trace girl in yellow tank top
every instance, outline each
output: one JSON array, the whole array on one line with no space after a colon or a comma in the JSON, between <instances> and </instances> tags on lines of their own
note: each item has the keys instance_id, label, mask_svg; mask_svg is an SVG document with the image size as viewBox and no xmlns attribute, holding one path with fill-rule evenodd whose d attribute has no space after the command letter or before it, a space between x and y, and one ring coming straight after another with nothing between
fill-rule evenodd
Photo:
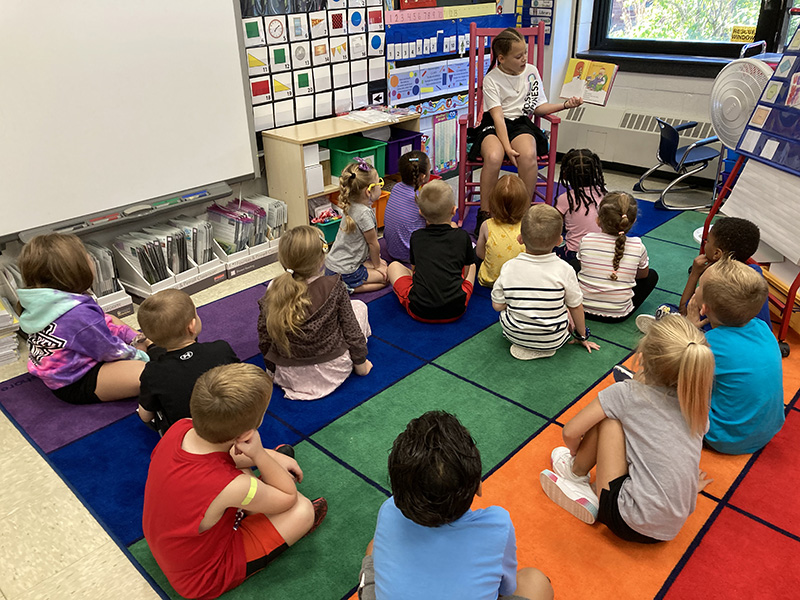
<instances>
[{"instance_id":1,"label":"girl in yellow tank top","mask_svg":"<svg viewBox=\"0 0 800 600\"><path fill-rule=\"evenodd\" d=\"M491 287L499 276L502 265L525 250L524 245L519 241L521 221L530 204L530 200L525 184L517 175L504 175L498 182L490 200L492 218L484 222L481 226L475 250L478 257L483 259L478 275L478 280L481 285Z\"/></svg>"}]
</instances>

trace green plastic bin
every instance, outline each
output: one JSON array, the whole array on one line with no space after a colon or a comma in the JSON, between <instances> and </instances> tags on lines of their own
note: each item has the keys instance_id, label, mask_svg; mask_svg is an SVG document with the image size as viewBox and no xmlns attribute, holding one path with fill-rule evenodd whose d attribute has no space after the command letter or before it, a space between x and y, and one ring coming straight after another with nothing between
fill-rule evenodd
<instances>
[{"instance_id":1,"label":"green plastic bin","mask_svg":"<svg viewBox=\"0 0 800 600\"><path fill-rule=\"evenodd\" d=\"M337 220L326 223L317 223L313 225L320 229L323 233L325 239L328 244L332 244L335 240L338 232L341 221L341 219L337 219Z\"/></svg>"},{"instance_id":2,"label":"green plastic bin","mask_svg":"<svg viewBox=\"0 0 800 600\"><path fill-rule=\"evenodd\" d=\"M340 176L343 169L356 157L361 157L376 168L380 177L385 176L385 168L386 142L370 139L357 134L329 139L323 145L331 150L331 176Z\"/></svg>"}]
</instances>

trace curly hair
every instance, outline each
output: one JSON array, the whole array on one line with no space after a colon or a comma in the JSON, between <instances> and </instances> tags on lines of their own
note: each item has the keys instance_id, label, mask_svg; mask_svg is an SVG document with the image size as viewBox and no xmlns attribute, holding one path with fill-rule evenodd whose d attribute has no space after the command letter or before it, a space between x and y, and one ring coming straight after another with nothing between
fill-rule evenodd
<instances>
[{"instance_id":1,"label":"curly hair","mask_svg":"<svg viewBox=\"0 0 800 600\"><path fill-rule=\"evenodd\" d=\"M562 157L559 184L566 188L567 199L570 213L576 212L583 207L585 216L589 214L590 207L598 205L591 192L599 196L607 193L601 162L598 156L588 149L572 149Z\"/></svg>"},{"instance_id":2,"label":"curly hair","mask_svg":"<svg viewBox=\"0 0 800 600\"><path fill-rule=\"evenodd\" d=\"M613 280L617 280L617 271L625 250L626 235L630 230L635 222L638 211L637 201L631 195L625 192L615 191L605 195L598 208L598 218L600 227L603 233L616 236L615 250L612 263L613 271L609 277Z\"/></svg>"},{"instance_id":3,"label":"curly hair","mask_svg":"<svg viewBox=\"0 0 800 600\"><path fill-rule=\"evenodd\" d=\"M731 217L725 217L716 221L709 233L709 237L713 237L715 245L725 254L730 254L736 261L745 262L753 256L757 250L760 242L760 234L758 226L746 219Z\"/></svg>"}]
</instances>

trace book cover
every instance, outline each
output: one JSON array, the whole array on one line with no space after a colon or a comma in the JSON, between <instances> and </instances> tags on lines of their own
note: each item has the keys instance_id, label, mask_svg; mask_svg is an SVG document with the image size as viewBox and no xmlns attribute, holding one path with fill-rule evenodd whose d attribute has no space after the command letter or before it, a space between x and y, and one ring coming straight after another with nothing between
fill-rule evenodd
<instances>
[{"instance_id":1,"label":"book cover","mask_svg":"<svg viewBox=\"0 0 800 600\"><path fill-rule=\"evenodd\" d=\"M605 63L581 59L571 59L568 64L566 76L561 90L560 97L567 99L573 96L579 96L587 103L603 106L607 104L609 94L619 66L612 63Z\"/></svg>"}]
</instances>

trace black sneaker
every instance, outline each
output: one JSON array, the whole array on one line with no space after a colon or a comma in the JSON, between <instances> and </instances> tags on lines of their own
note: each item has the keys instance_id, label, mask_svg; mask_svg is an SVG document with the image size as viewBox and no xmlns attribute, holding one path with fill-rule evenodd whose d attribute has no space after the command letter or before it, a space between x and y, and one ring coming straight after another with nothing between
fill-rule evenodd
<instances>
[{"instance_id":1,"label":"black sneaker","mask_svg":"<svg viewBox=\"0 0 800 600\"><path fill-rule=\"evenodd\" d=\"M485 221L491 218L491 214L487 211L479 210L476 217L476 225L474 233L476 240L479 235L481 226Z\"/></svg>"},{"instance_id":2,"label":"black sneaker","mask_svg":"<svg viewBox=\"0 0 800 600\"><path fill-rule=\"evenodd\" d=\"M276 452L286 455L292 458L295 458L295 452L293 446L286 444L282 444L274 448Z\"/></svg>"},{"instance_id":3,"label":"black sneaker","mask_svg":"<svg viewBox=\"0 0 800 600\"><path fill-rule=\"evenodd\" d=\"M621 365L617 365L613 367L612 371L615 382L619 382L634 378L634 373L625 367Z\"/></svg>"}]
</instances>

